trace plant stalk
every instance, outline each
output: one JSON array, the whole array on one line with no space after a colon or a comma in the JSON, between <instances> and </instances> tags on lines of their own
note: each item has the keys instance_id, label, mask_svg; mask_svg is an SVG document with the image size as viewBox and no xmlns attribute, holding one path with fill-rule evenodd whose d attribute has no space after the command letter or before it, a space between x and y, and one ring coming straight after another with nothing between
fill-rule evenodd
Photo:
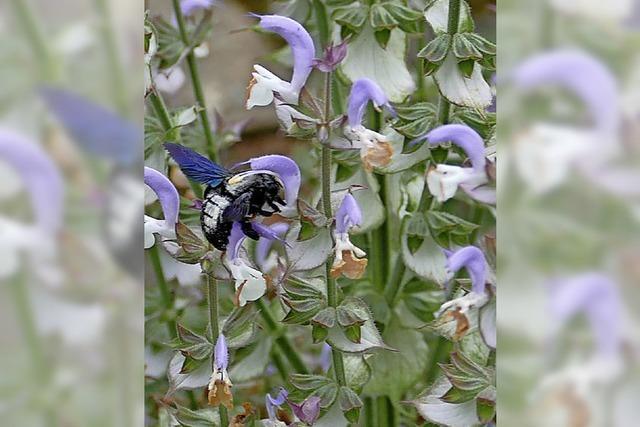
<instances>
[{"instance_id":1,"label":"plant stalk","mask_svg":"<svg viewBox=\"0 0 640 427\"><path fill-rule=\"evenodd\" d=\"M217 282L213 276L209 272L205 272L207 279L207 301L209 317L210 341L215 344L220 334L219 322L218 299L218 289ZM222 405L218 406L221 427L229 425L227 408ZM212 370L215 370L215 351L211 356L211 362Z\"/></svg>"},{"instance_id":2,"label":"plant stalk","mask_svg":"<svg viewBox=\"0 0 640 427\"><path fill-rule=\"evenodd\" d=\"M272 334L276 335L275 341L280 351L287 359L297 373L308 374L309 372L304 363L286 336L280 328L269 307L262 298L255 301L255 302L266 325Z\"/></svg>"},{"instance_id":3,"label":"plant stalk","mask_svg":"<svg viewBox=\"0 0 640 427\"><path fill-rule=\"evenodd\" d=\"M331 170L332 154L329 145L323 142L321 157L322 204L325 216L330 219L333 218L331 203L331 180L332 182ZM333 256L329 256L325 263L325 275L327 286L327 297L329 306L334 307L338 307L338 292L336 280L331 276L331 272L333 261ZM342 353L338 350L332 347L332 356L333 366L337 382L342 386L347 385ZM324 96L324 105L323 122L328 123L330 119L331 109L331 85L332 73L325 73ZM329 138L331 129L328 126Z\"/></svg>"},{"instance_id":4,"label":"plant stalk","mask_svg":"<svg viewBox=\"0 0 640 427\"><path fill-rule=\"evenodd\" d=\"M24 30L35 55L36 59L39 63L39 70L44 81L55 81L58 77L58 71L52 54L48 46L43 28L38 21L28 0L13 0L14 9L19 27Z\"/></svg>"},{"instance_id":5,"label":"plant stalk","mask_svg":"<svg viewBox=\"0 0 640 427\"><path fill-rule=\"evenodd\" d=\"M195 55L190 47L189 49L190 44L185 22L180 6L180 0L173 0L173 7L180 35L183 43L189 50L186 56L187 63L191 79L194 94L199 110L198 114L202 125L207 146L208 154L211 160L217 163L219 160L216 144L212 134L210 120L207 112L206 103Z\"/></svg>"}]
</instances>

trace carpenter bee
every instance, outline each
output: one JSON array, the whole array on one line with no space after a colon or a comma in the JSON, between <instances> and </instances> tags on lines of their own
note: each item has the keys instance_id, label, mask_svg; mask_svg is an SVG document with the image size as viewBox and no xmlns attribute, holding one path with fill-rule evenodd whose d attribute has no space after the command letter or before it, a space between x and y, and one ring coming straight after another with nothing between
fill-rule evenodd
<instances>
[{"instance_id":1,"label":"carpenter bee","mask_svg":"<svg viewBox=\"0 0 640 427\"><path fill-rule=\"evenodd\" d=\"M268 171L244 171L235 173L220 166L194 151L179 144L167 143L163 145L171 156L178 164L187 177L197 182L207 185L204 194L200 217L202 229L207 240L218 250L225 251L227 247L233 223L239 222L245 235L256 240L260 237L249 222L257 215L270 216L281 211L279 205L286 204L279 195L284 186L278 175Z\"/></svg>"}]
</instances>

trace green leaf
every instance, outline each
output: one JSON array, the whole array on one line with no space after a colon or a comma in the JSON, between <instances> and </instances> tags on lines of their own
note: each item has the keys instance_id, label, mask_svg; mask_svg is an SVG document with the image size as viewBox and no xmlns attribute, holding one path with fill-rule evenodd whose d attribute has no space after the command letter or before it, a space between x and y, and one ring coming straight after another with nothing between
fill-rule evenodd
<instances>
[{"instance_id":1,"label":"green leaf","mask_svg":"<svg viewBox=\"0 0 640 427\"><path fill-rule=\"evenodd\" d=\"M484 79L480 65L474 62L473 69L469 77L467 77L459 70L457 61L453 53L449 52L444 61L434 75L434 78L441 94L450 102L458 106L468 107L476 109L484 109L490 105L492 101L492 94L491 89Z\"/></svg>"},{"instance_id":2,"label":"green leaf","mask_svg":"<svg viewBox=\"0 0 640 427\"><path fill-rule=\"evenodd\" d=\"M338 392L338 385L335 383L330 383L315 390L313 394L321 398L320 407L324 409L329 407L333 404L336 399Z\"/></svg>"},{"instance_id":3,"label":"green leaf","mask_svg":"<svg viewBox=\"0 0 640 427\"><path fill-rule=\"evenodd\" d=\"M325 376L319 375L297 374L292 374L289 379L292 386L299 390L309 391L313 391L330 384L336 384L333 380Z\"/></svg>"},{"instance_id":4,"label":"green leaf","mask_svg":"<svg viewBox=\"0 0 640 427\"><path fill-rule=\"evenodd\" d=\"M473 72L474 67L476 62L472 59L468 59L470 60L465 60L458 62L458 68L462 74L465 78L470 78Z\"/></svg>"},{"instance_id":5,"label":"green leaf","mask_svg":"<svg viewBox=\"0 0 640 427\"><path fill-rule=\"evenodd\" d=\"M368 382L371 377L371 368L367 361L367 359L374 356L367 355L344 353L343 355L343 359L347 384L351 388L359 390Z\"/></svg>"},{"instance_id":6,"label":"green leaf","mask_svg":"<svg viewBox=\"0 0 640 427\"><path fill-rule=\"evenodd\" d=\"M454 387L451 387L441 398L442 401L447 403L458 404L468 402L476 398L476 397L481 390L461 390Z\"/></svg>"},{"instance_id":7,"label":"green leaf","mask_svg":"<svg viewBox=\"0 0 640 427\"><path fill-rule=\"evenodd\" d=\"M429 233L429 229L422 213L415 213L405 216L402 223L400 236L401 244L401 253L406 266L419 276L425 279L430 280L442 286L448 279L448 275L446 271L446 258L440 246L438 246ZM421 237L422 241L418 249L412 252L409 245L409 239L413 236Z\"/></svg>"},{"instance_id":8,"label":"green leaf","mask_svg":"<svg viewBox=\"0 0 640 427\"><path fill-rule=\"evenodd\" d=\"M167 375L169 383L169 394L174 393L178 390L189 389L198 389L204 387L208 384L211 373L211 367L209 361L195 361L193 367L186 373L182 373L183 367L187 359L179 352L177 352L170 361Z\"/></svg>"},{"instance_id":9,"label":"green leaf","mask_svg":"<svg viewBox=\"0 0 640 427\"><path fill-rule=\"evenodd\" d=\"M177 404L177 409L174 414L174 415L180 426L191 427L204 427L219 426L219 419L218 410L213 408L207 408L196 410L195 411Z\"/></svg>"},{"instance_id":10,"label":"green leaf","mask_svg":"<svg viewBox=\"0 0 640 427\"><path fill-rule=\"evenodd\" d=\"M480 397L476 399L476 407L477 413L481 423L487 423L494 419L496 412L496 407L495 402L491 401L492 400L484 399Z\"/></svg>"},{"instance_id":11,"label":"green leaf","mask_svg":"<svg viewBox=\"0 0 640 427\"><path fill-rule=\"evenodd\" d=\"M372 356L370 362L372 375L362 392L368 395L388 395L393 400L399 400L419 381L424 377L424 371L427 366L428 358L424 356L428 353L428 347L422 333L415 330L402 327L399 316L395 315L386 327L384 333L384 340L399 351L395 352L379 352Z\"/></svg>"},{"instance_id":12,"label":"green leaf","mask_svg":"<svg viewBox=\"0 0 640 427\"><path fill-rule=\"evenodd\" d=\"M242 307L234 309L226 319L223 324L222 331L225 336L228 348L240 348L249 345L253 340L256 334L257 328L257 323L255 320L257 312L254 304L248 304Z\"/></svg>"},{"instance_id":13,"label":"green leaf","mask_svg":"<svg viewBox=\"0 0 640 427\"><path fill-rule=\"evenodd\" d=\"M361 330L361 326L357 324L355 324L344 328L344 333L347 338L348 339L354 343L360 344L361 340L362 333Z\"/></svg>"},{"instance_id":14,"label":"green leaf","mask_svg":"<svg viewBox=\"0 0 640 427\"><path fill-rule=\"evenodd\" d=\"M386 48L390 38L391 34L391 30L387 29L382 29L380 30L376 30L374 34L375 39L380 46L380 47L384 49Z\"/></svg>"},{"instance_id":15,"label":"green leaf","mask_svg":"<svg viewBox=\"0 0 640 427\"><path fill-rule=\"evenodd\" d=\"M312 339L314 344L316 344L324 341L326 338L328 334L328 328L322 326L317 324L313 324L312 327Z\"/></svg>"},{"instance_id":16,"label":"green leaf","mask_svg":"<svg viewBox=\"0 0 640 427\"><path fill-rule=\"evenodd\" d=\"M213 344L205 337L194 332L179 324L177 326L179 344L173 348L178 349L190 357L197 360L202 360L210 357L213 351Z\"/></svg>"},{"instance_id":17,"label":"green leaf","mask_svg":"<svg viewBox=\"0 0 640 427\"><path fill-rule=\"evenodd\" d=\"M447 212L441 211L427 211L426 218L433 237L442 247L451 247L454 240L456 244L463 245L470 244L469 237L479 226Z\"/></svg>"},{"instance_id":18,"label":"green leaf","mask_svg":"<svg viewBox=\"0 0 640 427\"><path fill-rule=\"evenodd\" d=\"M358 298L354 297L346 297L336 310L337 318L339 324L344 327L355 325L362 325L366 320L370 320L371 318L370 312L365 302Z\"/></svg>"},{"instance_id":19,"label":"green leaf","mask_svg":"<svg viewBox=\"0 0 640 427\"><path fill-rule=\"evenodd\" d=\"M349 45L349 53L341 65L341 70L352 82L360 78L369 78L377 83L392 102L401 102L415 90L415 85L411 74L408 69L405 61L407 41L405 33L398 29L392 30L385 49L380 46L374 36L374 29L366 23L360 33Z\"/></svg>"},{"instance_id":20,"label":"green leaf","mask_svg":"<svg viewBox=\"0 0 640 427\"><path fill-rule=\"evenodd\" d=\"M472 43L477 50L488 55L496 55L496 45L483 37L475 33L469 32L471 33L465 33L464 35L468 41Z\"/></svg>"},{"instance_id":21,"label":"green leaf","mask_svg":"<svg viewBox=\"0 0 640 427\"><path fill-rule=\"evenodd\" d=\"M200 262L208 250L208 244L203 241L200 237L182 222L178 222L176 225L176 239L180 249L174 254L172 256L181 262L189 264L196 264Z\"/></svg>"},{"instance_id":22,"label":"green leaf","mask_svg":"<svg viewBox=\"0 0 640 427\"><path fill-rule=\"evenodd\" d=\"M266 337L262 338L255 344L243 352L244 356L239 362L237 353L229 373L230 378L235 382L242 382L263 376L265 370L270 360L270 353L272 345L271 337Z\"/></svg>"},{"instance_id":23,"label":"green leaf","mask_svg":"<svg viewBox=\"0 0 640 427\"><path fill-rule=\"evenodd\" d=\"M198 114L201 109L196 106L189 106L191 107L186 107L178 111L173 114L173 127L182 127L194 122L198 118Z\"/></svg>"},{"instance_id":24,"label":"green leaf","mask_svg":"<svg viewBox=\"0 0 640 427\"><path fill-rule=\"evenodd\" d=\"M376 30L386 29L390 30L398 26L398 23L393 16L382 3L376 3L371 6L369 14L371 26Z\"/></svg>"},{"instance_id":25,"label":"green leaf","mask_svg":"<svg viewBox=\"0 0 640 427\"><path fill-rule=\"evenodd\" d=\"M338 402L342 411L344 412L345 416L350 422L354 423L358 421L360 410L363 406L363 402L355 392L349 388L344 386L340 387L338 397Z\"/></svg>"},{"instance_id":26,"label":"green leaf","mask_svg":"<svg viewBox=\"0 0 640 427\"><path fill-rule=\"evenodd\" d=\"M354 197L359 206L367 206L367 215L363 215L362 224L354 231L358 234L374 229L384 222L385 216L385 208L378 193L378 185L374 175L363 170L360 166L358 170L350 179L336 184L334 188L337 191L348 189L352 185L359 185L365 188L353 192Z\"/></svg>"},{"instance_id":27,"label":"green leaf","mask_svg":"<svg viewBox=\"0 0 640 427\"><path fill-rule=\"evenodd\" d=\"M335 8L331 15L334 21L343 26L345 26L354 31L357 32L364 24L368 14L368 7L356 1L348 5Z\"/></svg>"},{"instance_id":28,"label":"green leaf","mask_svg":"<svg viewBox=\"0 0 640 427\"><path fill-rule=\"evenodd\" d=\"M424 13L425 18L437 35L448 31L448 22L449 0L432 0L426 7ZM458 32L472 32L474 29L474 25L469 5L463 0L461 2L460 18Z\"/></svg>"},{"instance_id":29,"label":"green leaf","mask_svg":"<svg viewBox=\"0 0 640 427\"><path fill-rule=\"evenodd\" d=\"M410 8L400 3L392 2L386 2L382 4L398 23L400 28L407 33L423 33L422 24L424 21L423 14L419 11Z\"/></svg>"},{"instance_id":30,"label":"green leaf","mask_svg":"<svg viewBox=\"0 0 640 427\"><path fill-rule=\"evenodd\" d=\"M301 227L300 224L295 224L288 230L285 240L289 244L285 246L288 262L292 267L292 271L304 271L313 269L319 267L325 262L332 250L333 243L330 231L326 228L319 229L316 235L308 239L302 240L298 240Z\"/></svg>"},{"instance_id":31,"label":"green leaf","mask_svg":"<svg viewBox=\"0 0 640 427\"><path fill-rule=\"evenodd\" d=\"M160 58L160 68L168 68L175 64L180 58L185 48L178 30L175 26L163 19L159 17L153 20L153 24L156 31L156 36L158 49L155 56Z\"/></svg>"},{"instance_id":32,"label":"green leaf","mask_svg":"<svg viewBox=\"0 0 640 427\"><path fill-rule=\"evenodd\" d=\"M475 426L480 423L476 414L476 405L473 400L459 404L453 404L442 401L440 397L447 393L451 386L446 377L440 376L435 382L415 399L412 403L424 419L430 422L438 425L453 426Z\"/></svg>"},{"instance_id":33,"label":"green leaf","mask_svg":"<svg viewBox=\"0 0 640 427\"><path fill-rule=\"evenodd\" d=\"M469 38L468 38L466 33L458 33L453 36L453 41L452 46L453 52L457 59L460 60L474 59L476 60L481 59L483 55L481 53L475 46Z\"/></svg>"},{"instance_id":34,"label":"green leaf","mask_svg":"<svg viewBox=\"0 0 640 427\"><path fill-rule=\"evenodd\" d=\"M312 319L312 323L316 324L325 328L330 328L334 327L336 319L336 309L332 307L327 307L322 310Z\"/></svg>"},{"instance_id":35,"label":"green leaf","mask_svg":"<svg viewBox=\"0 0 640 427\"><path fill-rule=\"evenodd\" d=\"M444 33L439 35L428 43L416 56L423 58L431 63L441 64L444 59L448 51L451 44L451 35Z\"/></svg>"}]
</instances>

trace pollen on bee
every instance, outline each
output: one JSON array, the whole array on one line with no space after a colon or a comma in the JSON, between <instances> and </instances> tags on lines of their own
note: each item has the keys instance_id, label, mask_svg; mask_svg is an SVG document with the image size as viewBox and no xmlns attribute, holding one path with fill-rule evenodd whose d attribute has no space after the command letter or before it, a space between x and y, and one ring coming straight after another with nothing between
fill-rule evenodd
<instances>
[{"instance_id":1,"label":"pollen on bee","mask_svg":"<svg viewBox=\"0 0 640 427\"><path fill-rule=\"evenodd\" d=\"M235 184L239 183L242 179L243 178L242 174L238 174L229 179L229 184Z\"/></svg>"}]
</instances>

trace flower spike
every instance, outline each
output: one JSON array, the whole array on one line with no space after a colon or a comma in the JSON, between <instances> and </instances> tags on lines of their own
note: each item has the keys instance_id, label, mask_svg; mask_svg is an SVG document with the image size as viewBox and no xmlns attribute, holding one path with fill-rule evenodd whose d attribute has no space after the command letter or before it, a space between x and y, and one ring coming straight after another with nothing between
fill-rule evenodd
<instances>
[{"instance_id":1,"label":"flower spike","mask_svg":"<svg viewBox=\"0 0 640 427\"><path fill-rule=\"evenodd\" d=\"M331 272L332 277L336 278L342 275L352 279L358 279L364 274L368 261L366 257L366 253L351 242L349 236L349 231L354 228L360 225L362 221L362 212L355 199L350 193L347 193L343 199L339 208L336 214L336 227L334 232L335 244L335 256Z\"/></svg>"},{"instance_id":2,"label":"flower spike","mask_svg":"<svg viewBox=\"0 0 640 427\"><path fill-rule=\"evenodd\" d=\"M225 336L220 332L214 350L214 367L208 387L208 401L210 405L215 406L224 405L229 409L233 409L233 397L231 390L233 385L229 378L227 370L228 364L228 351Z\"/></svg>"}]
</instances>

